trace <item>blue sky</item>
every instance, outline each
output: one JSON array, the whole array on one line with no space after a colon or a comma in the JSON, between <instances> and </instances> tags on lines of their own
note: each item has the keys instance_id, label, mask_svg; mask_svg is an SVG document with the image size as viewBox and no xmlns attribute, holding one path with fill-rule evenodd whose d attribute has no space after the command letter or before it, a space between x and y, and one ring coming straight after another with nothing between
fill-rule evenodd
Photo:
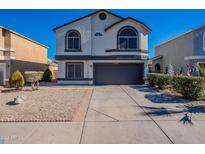
<instances>
[{"instance_id":1,"label":"blue sky","mask_svg":"<svg viewBox=\"0 0 205 154\"><path fill-rule=\"evenodd\" d=\"M49 58L54 59L55 51L55 34L52 30L53 28L88 14L97 10L85 10L0 10L0 24L15 31L20 33L45 45L49 47L48 54ZM205 10L126 10L108 10L114 13L123 17L127 17L129 16L141 21L148 25L152 30L149 36L149 56L153 58L154 52L154 46L169 39L189 30L205 24Z\"/></svg>"}]
</instances>

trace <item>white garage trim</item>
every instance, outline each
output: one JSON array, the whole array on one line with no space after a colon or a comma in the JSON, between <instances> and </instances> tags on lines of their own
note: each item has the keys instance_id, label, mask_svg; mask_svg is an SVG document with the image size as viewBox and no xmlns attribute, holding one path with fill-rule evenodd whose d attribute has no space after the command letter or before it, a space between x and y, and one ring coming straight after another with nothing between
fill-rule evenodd
<instances>
[{"instance_id":1,"label":"white garage trim","mask_svg":"<svg viewBox=\"0 0 205 154\"><path fill-rule=\"evenodd\" d=\"M145 60L91 60L91 62L96 63L144 63Z\"/></svg>"}]
</instances>

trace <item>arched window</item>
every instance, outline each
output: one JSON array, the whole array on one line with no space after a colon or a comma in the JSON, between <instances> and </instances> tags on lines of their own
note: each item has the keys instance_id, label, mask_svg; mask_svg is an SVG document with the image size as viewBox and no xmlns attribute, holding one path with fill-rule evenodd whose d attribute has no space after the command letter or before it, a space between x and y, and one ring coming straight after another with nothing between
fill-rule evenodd
<instances>
[{"instance_id":1,"label":"arched window","mask_svg":"<svg viewBox=\"0 0 205 154\"><path fill-rule=\"evenodd\" d=\"M203 34L203 51L205 51L205 31Z\"/></svg>"},{"instance_id":2,"label":"arched window","mask_svg":"<svg viewBox=\"0 0 205 154\"><path fill-rule=\"evenodd\" d=\"M161 73L161 65L157 63L155 66L155 72L157 73Z\"/></svg>"},{"instance_id":3,"label":"arched window","mask_svg":"<svg viewBox=\"0 0 205 154\"><path fill-rule=\"evenodd\" d=\"M81 40L80 33L76 30L70 30L72 31L68 31L66 34L65 39L65 49L68 50L80 50L81 46L80 48L81 44Z\"/></svg>"},{"instance_id":4,"label":"arched window","mask_svg":"<svg viewBox=\"0 0 205 154\"><path fill-rule=\"evenodd\" d=\"M130 26L126 26L126 27L121 28L118 33L118 49L138 49L138 33L136 29Z\"/></svg>"}]
</instances>

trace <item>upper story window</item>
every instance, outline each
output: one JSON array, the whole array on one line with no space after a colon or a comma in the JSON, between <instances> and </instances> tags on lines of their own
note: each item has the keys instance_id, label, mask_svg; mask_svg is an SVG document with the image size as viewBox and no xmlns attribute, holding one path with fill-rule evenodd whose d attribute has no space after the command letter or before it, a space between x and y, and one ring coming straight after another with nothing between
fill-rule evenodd
<instances>
[{"instance_id":1,"label":"upper story window","mask_svg":"<svg viewBox=\"0 0 205 154\"><path fill-rule=\"evenodd\" d=\"M81 44L81 40L80 33L76 30L70 30L72 31L68 31L65 37L65 49L68 50L80 50L81 46L80 48Z\"/></svg>"},{"instance_id":2,"label":"upper story window","mask_svg":"<svg viewBox=\"0 0 205 154\"><path fill-rule=\"evenodd\" d=\"M203 34L203 51L205 51L205 31Z\"/></svg>"},{"instance_id":3,"label":"upper story window","mask_svg":"<svg viewBox=\"0 0 205 154\"><path fill-rule=\"evenodd\" d=\"M136 29L130 26L126 26L126 27L121 28L118 33L118 49L138 49L138 33Z\"/></svg>"}]
</instances>

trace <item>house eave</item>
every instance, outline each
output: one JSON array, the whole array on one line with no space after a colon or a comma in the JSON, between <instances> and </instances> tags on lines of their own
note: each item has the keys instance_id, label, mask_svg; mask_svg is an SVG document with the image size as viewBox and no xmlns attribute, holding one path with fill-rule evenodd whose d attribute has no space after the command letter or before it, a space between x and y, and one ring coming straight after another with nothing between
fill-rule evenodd
<instances>
[{"instance_id":1,"label":"house eave","mask_svg":"<svg viewBox=\"0 0 205 154\"><path fill-rule=\"evenodd\" d=\"M8 31L9 31L9 32L21 37L30 41L34 43L39 45L48 49L49 47L42 44L36 41L21 34L12 30L2 26L0 26L0 28L4 29Z\"/></svg>"},{"instance_id":2,"label":"house eave","mask_svg":"<svg viewBox=\"0 0 205 154\"><path fill-rule=\"evenodd\" d=\"M157 56L156 56L149 59L149 60L154 61L160 59L162 59L164 57L161 55Z\"/></svg>"},{"instance_id":3,"label":"house eave","mask_svg":"<svg viewBox=\"0 0 205 154\"><path fill-rule=\"evenodd\" d=\"M188 57L184 57L184 60L205 60L205 56L186 56Z\"/></svg>"},{"instance_id":4,"label":"house eave","mask_svg":"<svg viewBox=\"0 0 205 154\"><path fill-rule=\"evenodd\" d=\"M68 25L76 22L88 17L98 13L101 12L105 12L117 17L121 19L125 19L124 18L109 11L104 9L100 9L100 10L94 12L87 15L81 17L72 21L66 23L57 27L53 28L54 33L56 30Z\"/></svg>"},{"instance_id":5,"label":"house eave","mask_svg":"<svg viewBox=\"0 0 205 154\"><path fill-rule=\"evenodd\" d=\"M151 32L151 29L144 23L140 21L130 17L126 18L125 18L121 20L116 22L104 29L105 32L119 24L125 21L130 20L131 20L137 23L138 24L148 32Z\"/></svg>"},{"instance_id":6,"label":"house eave","mask_svg":"<svg viewBox=\"0 0 205 154\"><path fill-rule=\"evenodd\" d=\"M124 52L124 53L128 52L132 52L143 53L147 53L148 55L148 50L136 49L108 49L104 52Z\"/></svg>"}]
</instances>

